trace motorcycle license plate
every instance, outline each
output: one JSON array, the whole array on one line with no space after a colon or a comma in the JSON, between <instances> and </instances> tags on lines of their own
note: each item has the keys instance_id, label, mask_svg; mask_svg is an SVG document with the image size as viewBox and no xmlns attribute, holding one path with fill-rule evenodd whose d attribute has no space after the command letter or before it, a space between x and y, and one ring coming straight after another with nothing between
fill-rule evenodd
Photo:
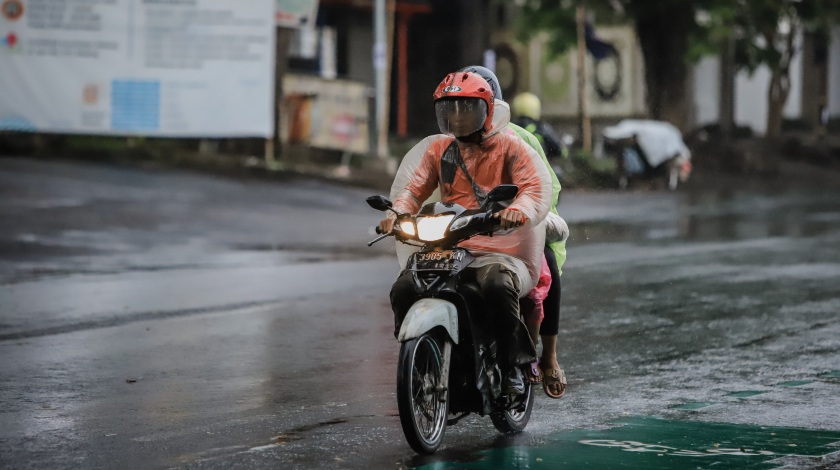
<instances>
[{"instance_id":1,"label":"motorcycle license plate","mask_svg":"<svg viewBox=\"0 0 840 470\"><path fill-rule=\"evenodd\" d=\"M419 252L414 254L414 263L413 270L450 270L454 269L457 263L464 260L465 252L461 250L450 250L446 251Z\"/></svg>"}]
</instances>

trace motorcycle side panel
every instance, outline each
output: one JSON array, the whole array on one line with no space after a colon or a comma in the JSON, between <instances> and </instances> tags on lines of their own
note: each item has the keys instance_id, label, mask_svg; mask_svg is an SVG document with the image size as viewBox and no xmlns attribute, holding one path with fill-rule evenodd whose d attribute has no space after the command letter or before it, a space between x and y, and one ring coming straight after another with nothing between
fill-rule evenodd
<instances>
[{"instance_id":1,"label":"motorcycle side panel","mask_svg":"<svg viewBox=\"0 0 840 470\"><path fill-rule=\"evenodd\" d=\"M444 300L432 298L426 298L418 301L411 306L402 324L397 341L403 342L420 336L437 326L443 326L447 331L454 344L458 344L459 339L458 320L458 314L456 306L450 302Z\"/></svg>"}]
</instances>

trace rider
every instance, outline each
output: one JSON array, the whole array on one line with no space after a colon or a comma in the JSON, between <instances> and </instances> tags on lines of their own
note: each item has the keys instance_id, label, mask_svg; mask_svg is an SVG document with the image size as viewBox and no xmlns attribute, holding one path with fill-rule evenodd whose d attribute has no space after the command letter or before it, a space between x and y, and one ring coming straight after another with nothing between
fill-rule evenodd
<instances>
[{"instance_id":1,"label":"rider","mask_svg":"<svg viewBox=\"0 0 840 470\"><path fill-rule=\"evenodd\" d=\"M448 75L434 93L435 109L441 134L426 138L406 155L391 191L395 211L415 214L436 189L440 191L440 199L472 209L478 209L490 190L500 184L515 184L520 188L517 196L508 207L494 214L500 221L502 231L492 237L480 236L464 242L460 245L470 250L477 259L462 275L473 277L482 290L496 331L505 333L498 336L498 356L505 378L502 390L508 394L524 393L524 383L520 367L535 360L534 347L519 316L519 298L530 292L539 276L545 233L544 220L551 207L553 194L551 177L539 154L517 137L506 132L507 118L494 123L494 96L490 85L480 76L471 72L456 72ZM416 295L411 274L404 271L392 287L391 298L397 332ZM379 224L382 231L388 233L393 229L395 215L391 214ZM524 229L511 231L507 230L524 224Z\"/></svg>"}]
</instances>

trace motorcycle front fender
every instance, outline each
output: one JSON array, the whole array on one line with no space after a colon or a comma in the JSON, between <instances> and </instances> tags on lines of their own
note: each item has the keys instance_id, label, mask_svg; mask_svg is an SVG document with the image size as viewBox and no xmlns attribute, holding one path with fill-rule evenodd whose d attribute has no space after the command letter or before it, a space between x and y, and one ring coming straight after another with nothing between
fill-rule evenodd
<instances>
[{"instance_id":1,"label":"motorcycle front fender","mask_svg":"<svg viewBox=\"0 0 840 470\"><path fill-rule=\"evenodd\" d=\"M418 301L411 306L403 322L397 339L402 342L418 337L438 326L444 327L455 345L459 342L458 315L456 306L450 302L444 300L432 298L426 298Z\"/></svg>"}]
</instances>

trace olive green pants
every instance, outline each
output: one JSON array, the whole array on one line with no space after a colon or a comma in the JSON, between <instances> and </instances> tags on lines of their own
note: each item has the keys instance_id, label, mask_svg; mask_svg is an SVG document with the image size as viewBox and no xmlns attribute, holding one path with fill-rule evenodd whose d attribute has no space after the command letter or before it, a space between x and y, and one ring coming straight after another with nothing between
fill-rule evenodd
<instances>
[{"instance_id":1,"label":"olive green pants","mask_svg":"<svg viewBox=\"0 0 840 470\"><path fill-rule=\"evenodd\" d=\"M519 297L521 286L517 275L502 264L495 263L477 268L467 268L460 275L464 281L474 280L480 288L487 306L487 319L492 322L497 341L497 356L503 371L513 366L528 364L536 360L536 353L525 326L520 318ZM411 271L404 271L393 285L390 296L392 307L395 317L395 336L398 336L401 325L409 309L419 298L415 288Z\"/></svg>"}]
</instances>

